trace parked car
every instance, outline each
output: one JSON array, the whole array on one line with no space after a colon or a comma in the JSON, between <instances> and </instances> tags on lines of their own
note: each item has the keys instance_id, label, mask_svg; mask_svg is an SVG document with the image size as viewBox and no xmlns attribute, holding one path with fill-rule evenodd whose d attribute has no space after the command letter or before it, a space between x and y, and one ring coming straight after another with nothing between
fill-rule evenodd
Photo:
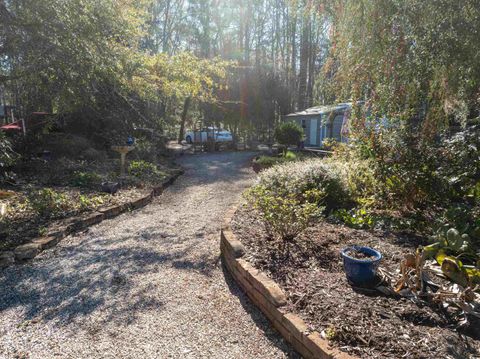
<instances>
[{"instance_id":1,"label":"parked car","mask_svg":"<svg viewBox=\"0 0 480 359\"><path fill-rule=\"evenodd\" d=\"M209 128L203 128L202 130L198 131L194 134L194 131L187 131L185 137L186 143L192 143L196 140L197 142L206 143L209 136L214 136L215 142L218 143L222 142L223 143L227 143L232 142L233 139L230 131L225 130L217 128L207 127Z\"/></svg>"}]
</instances>

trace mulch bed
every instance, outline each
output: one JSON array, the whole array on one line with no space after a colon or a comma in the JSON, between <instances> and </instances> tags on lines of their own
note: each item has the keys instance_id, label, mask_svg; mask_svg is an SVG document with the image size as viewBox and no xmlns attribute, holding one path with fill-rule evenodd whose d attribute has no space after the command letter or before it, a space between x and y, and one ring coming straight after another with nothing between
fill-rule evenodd
<instances>
[{"instance_id":1,"label":"mulch bed","mask_svg":"<svg viewBox=\"0 0 480 359\"><path fill-rule=\"evenodd\" d=\"M113 160L91 163L80 161L63 160L59 161L31 163L20 174L16 184L11 186L0 186L0 191L9 191L15 194L11 197L3 199L3 203L7 203L9 209L7 215L0 219L0 251L12 250L17 246L30 242L34 238L40 237L53 230L57 227L58 223L72 217L82 214L92 213L102 208L107 208L115 205L127 203L144 195L154 186L160 184L168 175L174 167L171 163L157 164L163 175L146 179L127 177L119 191L113 195L100 191L100 184L93 188L84 188L68 185L72 173L76 170L92 172L99 174L106 180L119 180L114 177L110 179L118 170L118 161ZM27 195L29 191L42 189L49 188L66 196L70 203L77 206L49 216L42 216L35 212L28 204ZM83 208L78 205L80 195L93 201Z\"/></svg>"},{"instance_id":2,"label":"mulch bed","mask_svg":"<svg viewBox=\"0 0 480 359\"><path fill-rule=\"evenodd\" d=\"M76 198L80 193L88 198L92 197L101 198L102 202L80 210L70 210L52 217L43 217L38 215L31 210L23 205L25 198L23 191L18 191L15 196L8 201L10 206L8 218L4 219L4 223L0 227L0 250L10 250L15 248L16 246L30 242L34 238L44 235L52 229L59 220L64 220L82 213L92 213L101 208L126 203L141 196L146 191L138 188L127 188L112 195L96 191L65 187L48 187L69 197Z\"/></svg>"},{"instance_id":3,"label":"mulch bed","mask_svg":"<svg viewBox=\"0 0 480 359\"><path fill-rule=\"evenodd\" d=\"M317 330L335 346L348 353L365 358L467 358L480 357L480 326L471 326L466 333L456 329L457 324L443 308L424 305L418 305L407 299L388 297L354 290L348 283L344 273L340 250L349 245L368 245L384 254L380 267L394 273L400 266L400 262L406 253L413 253L418 245L423 243L423 239L413 235L357 230L324 221L316 224L308 229L288 246L288 254L281 255L277 243L269 238L256 213L250 208L244 206L239 208L232 222L232 230L247 248L246 259L277 282L287 294L289 302L288 309L302 317L312 330Z\"/></svg>"}]
</instances>

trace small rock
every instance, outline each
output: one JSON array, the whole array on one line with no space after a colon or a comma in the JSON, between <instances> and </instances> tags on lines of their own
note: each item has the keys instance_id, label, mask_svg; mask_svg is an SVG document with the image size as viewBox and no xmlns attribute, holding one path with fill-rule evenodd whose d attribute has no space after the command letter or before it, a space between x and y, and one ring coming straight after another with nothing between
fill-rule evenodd
<instances>
[{"instance_id":1,"label":"small rock","mask_svg":"<svg viewBox=\"0 0 480 359\"><path fill-rule=\"evenodd\" d=\"M144 239L149 239L151 238L151 234L148 232L143 232L139 235Z\"/></svg>"},{"instance_id":2,"label":"small rock","mask_svg":"<svg viewBox=\"0 0 480 359\"><path fill-rule=\"evenodd\" d=\"M3 267L13 264L15 260L15 257L14 252L10 251L5 251L7 252L0 252L0 268Z\"/></svg>"},{"instance_id":3,"label":"small rock","mask_svg":"<svg viewBox=\"0 0 480 359\"><path fill-rule=\"evenodd\" d=\"M61 240L57 237L50 236L52 237L42 237L37 239L33 241L33 243L38 244L42 250L45 249L50 248L56 245Z\"/></svg>"},{"instance_id":4,"label":"small rock","mask_svg":"<svg viewBox=\"0 0 480 359\"><path fill-rule=\"evenodd\" d=\"M16 247L14 251L15 257L16 259L21 260L30 259L35 257L40 251L40 245L36 243L30 243Z\"/></svg>"},{"instance_id":5,"label":"small rock","mask_svg":"<svg viewBox=\"0 0 480 359\"><path fill-rule=\"evenodd\" d=\"M111 282L112 285L117 286L123 285L126 284L126 278L122 275L117 273L113 275Z\"/></svg>"}]
</instances>

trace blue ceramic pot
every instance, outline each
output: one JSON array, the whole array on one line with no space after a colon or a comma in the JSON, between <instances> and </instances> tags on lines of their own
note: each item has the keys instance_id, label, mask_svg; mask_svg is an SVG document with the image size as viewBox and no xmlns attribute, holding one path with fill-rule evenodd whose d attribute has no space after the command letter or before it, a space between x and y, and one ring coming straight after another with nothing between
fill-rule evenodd
<instances>
[{"instance_id":1,"label":"blue ceramic pot","mask_svg":"<svg viewBox=\"0 0 480 359\"><path fill-rule=\"evenodd\" d=\"M347 279L353 284L359 286L367 286L371 285L375 282L375 278L378 266L382 257L381 253L369 247L357 246L352 246L346 248L341 251L345 271ZM366 259L355 259L347 254L351 251L358 251L373 257Z\"/></svg>"}]
</instances>

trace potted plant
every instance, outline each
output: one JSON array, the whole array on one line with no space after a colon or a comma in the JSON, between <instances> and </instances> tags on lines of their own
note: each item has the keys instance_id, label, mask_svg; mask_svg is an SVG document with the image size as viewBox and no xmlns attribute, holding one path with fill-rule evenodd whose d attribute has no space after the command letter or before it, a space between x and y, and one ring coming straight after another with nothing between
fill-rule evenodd
<instances>
[{"instance_id":1,"label":"potted plant","mask_svg":"<svg viewBox=\"0 0 480 359\"><path fill-rule=\"evenodd\" d=\"M341 253L343 260L344 268L348 281L355 286L362 286L366 287L374 284L376 277L377 269L382 258L381 253L369 247L359 246L350 246L342 250Z\"/></svg>"},{"instance_id":2,"label":"potted plant","mask_svg":"<svg viewBox=\"0 0 480 359\"><path fill-rule=\"evenodd\" d=\"M113 182L107 181L101 183L101 187L102 191L107 193L114 194L119 190L120 186L121 185L117 182Z\"/></svg>"}]
</instances>

